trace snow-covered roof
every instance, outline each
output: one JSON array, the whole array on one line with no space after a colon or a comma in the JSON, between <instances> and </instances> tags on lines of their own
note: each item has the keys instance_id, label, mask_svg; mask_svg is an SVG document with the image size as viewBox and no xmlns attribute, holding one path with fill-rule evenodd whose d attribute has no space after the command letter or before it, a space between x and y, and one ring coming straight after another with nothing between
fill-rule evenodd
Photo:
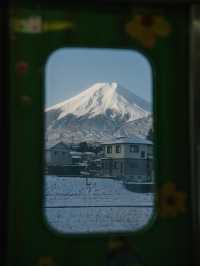
<instances>
[{"instance_id":1,"label":"snow-covered roof","mask_svg":"<svg viewBox=\"0 0 200 266\"><path fill-rule=\"evenodd\" d=\"M73 156L81 156L82 154L82 152L72 151L70 151L70 154Z\"/></svg>"},{"instance_id":2,"label":"snow-covered roof","mask_svg":"<svg viewBox=\"0 0 200 266\"><path fill-rule=\"evenodd\" d=\"M58 149L64 149L62 148L67 149L69 149L68 145L61 141L53 144L48 144L48 142L45 146L45 149L49 150L50 149L55 149L53 148Z\"/></svg>"},{"instance_id":3,"label":"snow-covered roof","mask_svg":"<svg viewBox=\"0 0 200 266\"><path fill-rule=\"evenodd\" d=\"M78 164L81 166L85 166L89 165L85 162L83 162Z\"/></svg>"},{"instance_id":4,"label":"snow-covered roof","mask_svg":"<svg viewBox=\"0 0 200 266\"><path fill-rule=\"evenodd\" d=\"M57 144L51 144L53 143L49 144L50 143L46 144L45 143L45 148L46 150L50 149L56 145Z\"/></svg>"},{"instance_id":5,"label":"snow-covered roof","mask_svg":"<svg viewBox=\"0 0 200 266\"><path fill-rule=\"evenodd\" d=\"M153 142L149 140L140 138L135 136L136 137L127 138L129 137L121 137L113 139L114 140L107 141L101 144L104 144L102 145L115 144L140 144L153 145Z\"/></svg>"},{"instance_id":6,"label":"snow-covered roof","mask_svg":"<svg viewBox=\"0 0 200 266\"><path fill-rule=\"evenodd\" d=\"M80 144L78 143L76 144L74 143L70 145L73 147L80 147Z\"/></svg>"}]
</instances>

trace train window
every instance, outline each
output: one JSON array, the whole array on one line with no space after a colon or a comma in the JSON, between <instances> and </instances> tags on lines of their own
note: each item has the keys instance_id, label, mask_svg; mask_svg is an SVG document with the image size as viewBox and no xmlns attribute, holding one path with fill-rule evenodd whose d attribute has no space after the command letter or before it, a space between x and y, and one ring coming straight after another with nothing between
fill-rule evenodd
<instances>
[{"instance_id":1,"label":"train window","mask_svg":"<svg viewBox=\"0 0 200 266\"><path fill-rule=\"evenodd\" d=\"M56 150L64 150L67 156L45 156L45 191L44 212L49 225L62 233L91 233L135 231L141 229L148 224L154 214L154 197L153 156L146 158L142 152L140 157L137 153L129 153L131 147L144 149L148 152L153 146L152 138L149 138L149 132L153 131L152 96L152 72L150 64L143 54L133 50L118 49L72 48L63 48L55 51L48 58L45 71L45 87L46 91L45 106L45 153L52 153ZM132 164L138 167L132 168Z\"/></svg>"},{"instance_id":2,"label":"train window","mask_svg":"<svg viewBox=\"0 0 200 266\"><path fill-rule=\"evenodd\" d=\"M98 1L78 3L74 1L66 1L62 5L56 0L51 6L31 0L20 4L19 9L16 5L1 15L10 20L0 24L9 28L7 49L9 53L2 65L2 69L8 69L9 87L1 86L6 93L1 102L9 104L1 110L9 111L6 118L2 118L9 131L2 140L5 144L4 157L9 156L9 166L1 165L8 170L8 178L2 174L2 192L6 191L4 184L8 182L8 198L5 215L1 213L7 250L2 255L6 257L6 265L60 266L71 265L81 266L140 265L191 265L192 244L197 237L191 238L192 223L197 227L197 204L194 218L191 210L193 193L190 170L192 161L190 155L189 120L191 107L189 103L189 75L198 73L189 69L189 61L190 35L198 53L199 47L191 33L192 28L198 40L200 15L195 19L195 9L189 10L188 6L174 5L158 5L134 4L132 0L104 1L103 5ZM131 110L138 106L125 101L126 93L135 99L139 105L137 116L146 111L152 115L133 120ZM126 140L134 130L133 144ZM116 153L116 144L121 146L120 153ZM89 95L94 97L84 97L86 91L90 91ZM198 59L198 54L192 53L194 60ZM151 103L151 111L147 107L146 102ZM64 105L73 99L73 105ZM145 151L144 158L141 157L141 151ZM115 108L107 103L116 103ZM121 115L115 112L121 108ZM91 86L96 93L91 94ZM5 39L1 34L2 45ZM88 111L90 107L90 116L88 120ZM96 137L97 141L90 141Z\"/></svg>"}]
</instances>

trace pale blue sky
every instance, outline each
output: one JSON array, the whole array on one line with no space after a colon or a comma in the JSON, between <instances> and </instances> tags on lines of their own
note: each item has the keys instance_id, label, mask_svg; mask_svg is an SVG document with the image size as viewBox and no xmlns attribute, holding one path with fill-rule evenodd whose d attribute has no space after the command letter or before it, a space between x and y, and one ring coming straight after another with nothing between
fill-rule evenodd
<instances>
[{"instance_id":1,"label":"pale blue sky","mask_svg":"<svg viewBox=\"0 0 200 266\"><path fill-rule=\"evenodd\" d=\"M152 96L152 72L150 64L144 56L136 51L119 49L105 49L83 48L62 48L52 53L48 59L45 70L46 106L47 108L57 103L68 99L78 94L85 89L97 82L117 82L137 95L146 100L151 102Z\"/></svg>"}]
</instances>

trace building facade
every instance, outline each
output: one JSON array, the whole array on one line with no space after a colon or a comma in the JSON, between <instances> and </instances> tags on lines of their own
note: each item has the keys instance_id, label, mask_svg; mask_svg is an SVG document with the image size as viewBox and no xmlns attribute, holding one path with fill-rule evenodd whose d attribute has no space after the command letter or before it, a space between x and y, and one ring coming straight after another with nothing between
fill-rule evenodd
<instances>
[{"instance_id":1,"label":"building facade","mask_svg":"<svg viewBox=\"0 0 200 266\"><path fill-rule=\"evenodd\" d=\"M114 141L111 141L103 144L104 148L104 156L102 159L102 175L104 176L123 179L128 179L136 181L144 181L142 182L152 181L153 175L153 146L152 142L144 139L136 138L119 138Z\"/></svg>"},{"instance_id":2,"label":"building facade","mask_svg":"<svg viewBox=\"0 0 200 266\"><path fill-rule=\"evenodd\" d=\"M46 148L45 152L46 160L46 164L49 165L56 165L60 166L67 165L72 163L72 156L71 156L69 147L64 143L62 142L57 143L57 144Z\"/></svg>"},{"instance_id":3,"label":"building facade","mask_svg":"<svg viewBox=\"0 0 200 266\"><path fill-rule=\"evenodd\" d=\"M82 156L83 158L82 153L83 152L74 151L70 151L71 158L72 160L72 164L78 164L82 162Z\"/></svg>"}]
</instances>

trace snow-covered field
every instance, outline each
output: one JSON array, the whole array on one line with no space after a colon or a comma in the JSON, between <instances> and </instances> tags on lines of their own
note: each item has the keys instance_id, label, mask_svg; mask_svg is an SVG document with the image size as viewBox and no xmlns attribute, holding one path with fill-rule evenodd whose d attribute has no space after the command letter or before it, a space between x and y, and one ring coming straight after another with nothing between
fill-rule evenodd
<instances>
[{"instance_id":1,"label":"snow-covered field","mask_svg":"<svg viewBox=\"0 0 200 266\"><path fill-rule=\"evenodd\" d=\"M45 214L49 224L53 228L64 233L92 233L101 232L134 231L141 228L148 223L153 214L153 193L136 193L126 190L121 181L107 179L89 178L87 181L85 178L73 177L67 177L45 176Z\"/></svg>"}]
</instances>

